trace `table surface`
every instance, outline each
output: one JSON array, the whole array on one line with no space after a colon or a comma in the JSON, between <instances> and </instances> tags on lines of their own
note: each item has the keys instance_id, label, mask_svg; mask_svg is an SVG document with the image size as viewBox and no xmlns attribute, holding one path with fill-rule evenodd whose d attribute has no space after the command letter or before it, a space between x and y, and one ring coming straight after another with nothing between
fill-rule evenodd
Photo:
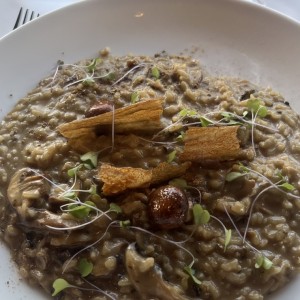
<instances>
[{"instance_id":1,"label":"table surface","mask_svg":"<svg viewBox=\"0 0 300 300\"><path fill-rule=\"evenodd\" d=\"M11 31L14 25L19 11L22 6L24 9L29 9L30 11L34 11L36 15L38 14L42 15L60 8L70 4L85 0L0 0L0 38L5 35ZM236 1L248 1L253 2L259 5L262 5L275 10L292 18L300 22L300 0L233 0Z\"/></svg>"}]
</instances>

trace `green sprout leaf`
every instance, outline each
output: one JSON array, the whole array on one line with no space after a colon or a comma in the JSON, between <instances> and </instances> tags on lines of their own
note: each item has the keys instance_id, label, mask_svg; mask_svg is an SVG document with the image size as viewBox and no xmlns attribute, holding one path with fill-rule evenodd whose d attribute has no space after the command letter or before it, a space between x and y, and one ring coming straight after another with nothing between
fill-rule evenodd
<instances>
[{"instance_id":1,"label":"green sprout leaf","mask_svg":"<svg viewBox=\"0 0 300 300\"><path fill-rule=\"evenodd\" d=\"M203 127L206 127L214 123L212 122L214 121L212 121L205 117L201 116L200 117L201 126Z\"/></svg>"},{"instance_id":2,"label":"green sprout leaf","mask_svg":"<svg viewBox=\"0 0 300 300\"><path fill-rule=\"evenodd\" d=\"M169 185L170 185L180 188L188 188L188 186L186 180L181 178L177 178L173 179L169 181Z\"/></svg>"},{"instance_id":3,"label":"green sprout leaf","mask_svg":"<svg viewBox=\"0 0 300 300\"><path fill-rule=\"evenodd\" d=\"M97 195L97 186L94 184L93 183L88 191L91 195Z\"/></svg>"},{"instance_id":4,"label":"green sprout leaf","mask_svg":"<svg viewBox=\"0 0 300 300\"><path fill-rule=\"evenodd\" d=\"M201 205L199 204L195 204L193 207L193 213L194 221L195 225L202 225L208 223L210 219L210 214L207 210L203 209Z\"/></svg>"},{"instance_id":5,"label":"green sprout leaf","mask_svg":"<svg viewBox=\"0 0 300 300\"><path fill-rule=\"evenodd\" d=\"M91 201L85 201L83 205L71 204L68 206L68 210L70 214L79 219L83 219L89 216L90 213L92 209L93 208L89 207L89 206L95 207L96 207L94 203ZM86 205L84 205L85 203Z\"/></svg>"},{"instance_id":6,"label":"green sprout leaf","mask_svg":"<svg viewBox=\"0 0 300 300\"><path fill-rule=\"evenodd\" d=\"M185 132L183 130L182 132L181 130L180 135L179 134L176 138L177 141L182 141L180 142L184 141L185 136Z\"/></svg>"},{"instance_id":7,"label":"green sprout leaf","mask_svg":"<svg viewBox=\"0 0 300 300\"><path fill-rule=\"evenodd\" d=\"M92 77L88 77L86 78L81 82L85 85L91 85L95 83L95 81Z\"/></svg>"},{"instance_id":8,"label":"green sprout leaf","mask_svg":"<svg viewBox=\"0 0 300 300\"><path fill-rule=\"evenodd\" d=\"M226 252L227 248L227 247L229 244L231 240L232 233L231 229L227 230L226 228L225 231L225 237L224 248L224 252Z\"/></svg>"},{"instance_id":9,"label":"green sprout leaf","mask_svg":"<svg viewBox=\"0 0 300 300\"><path fill-rule=\"evenodd\" d=\"M76 166L75 167L68 170L67 173L69 177L75 177L75 176L80 168L84 165L80 164Z\"/></svg>"},{"instance_id":10,"label":"green sprout leaf","mask_svg":"<svg viewBox=\"0 0 300 300\"><path fill-rule=\"evenodd\" d=\"M94 72L97 65L98 64L102 61L101 58L95 58L97 59L93 59L91 63L87 66L88 71L90 72Z\"/></svg>"},{"instance_id":11,"label":"green sprout leaf","mask_svg":"<svg viewBox=\"0 0 300 300\"><path fill-rule=\"evenodd\" d=\"M281 187L287 190L288 191L294 191L295 189L295 187L291 184L287 182L284 183L279 185L279 187Z\"/></svg>"},{"instance_id":12,"label":"green sprout leaf","mask_svg":"<svg viewBox=\"0 0 300 300\"><path fill-rule=\"evenodd\" d=\"M247 102L247 108L251 111L256 114L260 117L267 117L265 116L269 113L268 112L266 107L262 105L262 101L260 99L256 98L252 99L249 99Z\"/></svg>"},{"instance_id":13,"label":"green sprout leaf","mask_svg":"<svg viewBox=\"0 0 300 300\"><path fill-rule=\"evenodd\" d=\"M153 76L155 79L159 79L160 75L160 72L158 68L154 66L151 71L152 78Z\"/></svg>"},{"instance_id":14,"label":"green sprout leaf","mask_svg":"<svg viewBox=\"0 0 300 300\"><path fill-rule=\"evenodd\" d=\"M174 160L176 156L177 151L175 149L174 151L170 152L167 157L167 162L170 163L173 161L174 161Z\"/></svg>"},{"instance_id":15,"label":"green sprout leaf","mask_svg":"<svg viewBox=\"0 0 300 300\"><path fill-rule=\"evenodd\" d=\"M187 117L196 116L198 114L197 111L184 108L185 109L183 109L178 113L180 117Z\"/></svg>"},{"instance_id":16,"label":"green sprout leaf","mask_svg":"<svg viewBox=\"0 0 300 300\"><path fill-rule=\"evenodd\" d=\"M125 221L121 220L119 223L121 228L128 228L126 227L130 226L130 220L123 220Z\"/></svg>"},{"instance_id":17,"label":"green sprout leaf","mask_svg":"<svg viewBox=\"0 0 300 300\"><path fill-rule=\"evenodd\" d=\"M237 172L230 172L226 175L225 180L228 182L234 181L236 179L245 175L245 173Z\"/></svg>"},{"instance_id":18,"label":"green sprout leaf","mask_svg":"<svg viewBox=\"0 0 300 300\"><path fill-rule=\"evenodd\" d=\"M184 269L185 272L190 276L194 283L197 283L195 284L200 285L201 283L201 282L195 275L195 270L191 268L193 267L190 266L185 266Z\"/></svg>"},{"instance_id":19,"label":"green sprout leaf","mask_svg":"<svg viewBox=\"0 0 300 300\"><path fill-rule=\"evenodd\" d=\"M81 157L80 155L80 159L84 164L84 165L87 169L96 168L97 166L98 156L98 152L91 152L93 151L85 153Z\"/></svg>"},{"instance_id":20,"label":"green sprout leaf","mask_svg":"<svg viewBox=\"0 0 300 300\"><path fill-rule=\"evenodd\" d=\"M131 96L131 104L134 104L139 101L139 95L137 91L136 91L132 93Z\"/></svg>"},{"instance_id":21,"label":"green sprout leaf","mask_svg":"<svg viewBox=\"0 0 300 300\"><path fill-rule=\"evenodd\" d=\"M92 272L93 268L93 264L86 259L87 258L84 258L80 259L80 260L78 264L78 269L82 277L86 277L87 276Z\"/></svg>"},{"instance_id":22,"label":"green sprout leaf","mask_svg":"<svg viewBox=\"0 0 300 300\"><path fill-rule=\"evenodd\" d=\"M259 255L256 260L255 267L256 268L262 268L266 270L270 269L272 267L273 263L268 258L263 255Z\"/></svg>"},{"instance_id":23,"label":"green sprout leaf","mask_svg":"<svg viewBox=\"0 0 300 300\"><path fill-rule=\"evenodd\" d=\"M234 115L228 112L222 112L221 114L223 117L225 121L225 123L226 121L228 125L240 125L242 124L241 121L236 120Z\"/></svg>"},{"instance_id":24,"label":"green sprout leaf","mask_svg":"<svg viewBox=\"0 0 300 300\"><path fill-rule=\"evenodd\" d=\"M118 214L122 213L122 208L118 205L114 203L110 203L110 209L108 209L112 212L116 212Z\"/></svg>"},{"instance_id":25,"label":"green sprout leaf","mask_svg":"<svg viewBox=\"0 0 300 300\"><path fill-rule=\"evenodd\" d=\"M63 290L67 288L72 287L72 285L71 285L65 280L61 278L56 279L53 283L54 293L53 291L52 296L55 296Z\"/></svg>"}]
</instances>

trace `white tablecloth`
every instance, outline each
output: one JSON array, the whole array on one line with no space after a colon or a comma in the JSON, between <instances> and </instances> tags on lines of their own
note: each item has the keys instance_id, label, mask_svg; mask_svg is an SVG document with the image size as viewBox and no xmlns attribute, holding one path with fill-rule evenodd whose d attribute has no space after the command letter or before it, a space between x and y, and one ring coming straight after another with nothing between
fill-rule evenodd
<instances>
[{"instance_id":1,"label":"white tablecloth","mask_svg":"<svg viewBox=\"0 0 300 300\"><path fill-rule=\"evenodd\" d=\"M16 18L21 7L33 11L37 14L43 15L44 14L60 8L67 5L84 0L0 0L0 37L10 32L15 24ZM233 0L236 1L248 1L253 2L259 5L263 5L270 8L278 11L300 22L300 0ZM120 0L121 5L122 0Z\"/></svg>"}]
</instances>

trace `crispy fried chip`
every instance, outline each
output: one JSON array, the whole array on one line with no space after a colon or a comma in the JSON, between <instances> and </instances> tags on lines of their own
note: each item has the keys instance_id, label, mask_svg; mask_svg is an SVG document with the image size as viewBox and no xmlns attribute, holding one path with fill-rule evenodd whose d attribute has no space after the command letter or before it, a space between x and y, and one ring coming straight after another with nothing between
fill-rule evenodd
<instances>
[{"instance_id":1,"label":"crispy fried chip","mask_svg":"<svg viewBox=\"0 0 300 300\"><path fill-rule=\"evenodd\" d=\"M163 162L153 169L152 172L151 184L155 184L163 182L171 179L177 177L181 176L186 173L187 169L191 166L191 162L186 162L182 164L178 165L171 164L169 163Z\"/></svg>"},{"instance_id":2,"label":"crispy fried chip","mask_svg":"<svg viewBox=\"0 0 300 300\"><path fill-rule=\"evenodd\" d=\"M237 136L237 133L239 126L223 126L221 127L190 127L187 131L185 137L185 141L184 150L180 157L181 161L191 161L214 160L222 161L227 160L231 160L235 159L240 158L243 153L240 147L240 142Z\"/></svg>"},{"instance_id":3,"label":"crispy fried chip","mask_svg":"<svg viewBox=\"0 0 300 300\"><path fill-rule=\"evenodd\" d=\"M68 143L71 148L77 152L83 154L91 151L96 152L111 149L112 145L112 137L104 135L98 136L95 135L93 136L86 135L79 138L72 138L68 140ZM114 146L122 148L134 149L141 145L143 145L147 143L137 136L132 134L127 135L114 135Z\"/></svg>"},{"instance_id":4,"label":"crispy fried chip","mask_svg":"<svg viewBox=\"0 0 300 300\"><path fill-rule=\"evenodd\" d=\"M107 129L107 126L111 126L114 124L114 133L139 132L151 132L159 130L162 128L161 120L162 108L162 102L158 99L151 99L124 107L92 117L74 121L60 125L57 129L65 138L78 138L86 135L87 136L93 137L96 131L101 131L101 126Z\"/></svg>"},{"instance_id":5,"label":"crispy fried chip","mask_svg":"<svg viewBox=\"0 0 300 300\"><path fill-rule=\"evenodd\" d=\"M103 193L106 195L110 195L117 194L124 191L128 189L138 188L147 186L151 182L152 174L152 170L145 170L140 168L124 167L115 167L107 164L103 164L100 169L99 176L104 183L103 188Z\"/></svg>"},{"instance_id":6,"label":"crispy fried chip","mask_svg":"<svg viewBox=\"0 0 300 300\"><path fill-rule=\"evenodd\" d=\"M103 193L106 195L112 195L120 193L130 189L146 187L152 184L156 184L183 175L190 166L191 164L189 161L179 165L175 165L163 162L156 167L152 169L147 170L139 168L125 167L115 167L108 164L104 164L100 167L99 176L104 183L103 188Z\"/></svg>"}]
</instances>

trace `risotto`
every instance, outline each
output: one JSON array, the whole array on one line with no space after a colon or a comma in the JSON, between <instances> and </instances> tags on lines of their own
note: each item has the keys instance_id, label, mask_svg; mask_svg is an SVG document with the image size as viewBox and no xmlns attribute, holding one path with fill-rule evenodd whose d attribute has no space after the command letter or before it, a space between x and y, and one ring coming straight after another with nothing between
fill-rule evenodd
<instances>
[{"instance_id":1,"label":"risotto","mask_svg":"<svg viewBox=\"0 0 300 300\"><path fill-rule=\"evenodd\" d=\"M300 137L299 116L282 96L268 88L262 88L241 79L211 77L203 71L198 61L186 56L173 56L163 52L153 56L113 56L106 50L102 50L99 57L69 64L59 61L55 73L41 81L38 86L19 102L0 124L0 211L1 237L7 244L22 276L31 284L40 287L56 299L120 299L124 300L143 299L217 299L260 300L287 284L298 273L300 262L300 180Z\"/></svg>"}]
</instances>

